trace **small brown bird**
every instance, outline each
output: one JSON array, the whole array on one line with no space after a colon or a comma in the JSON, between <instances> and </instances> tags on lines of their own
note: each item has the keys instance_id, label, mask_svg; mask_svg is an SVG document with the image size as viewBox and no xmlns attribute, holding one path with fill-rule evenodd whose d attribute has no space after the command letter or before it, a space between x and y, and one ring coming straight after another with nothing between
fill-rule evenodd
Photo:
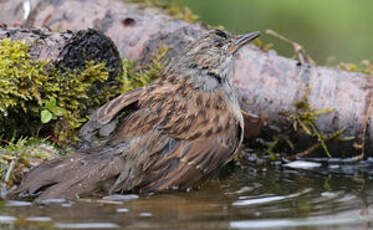
<instances>
[{"instance_id":1,"label":"small brown bird","mask_svg":"<svg viewBox=\"0 0 373 230\"><path fill-rule=\"evenodd\" d=\"M35 198L39 199L56 198L74 199L108 187L109 193L134 191L141 192L153 192L188 188L231 160L241 145L243 138L243 120L233 83L233 59L238 50L250 41L259 36L258 32L237 36L221 30L212 30L188 46L185 51L173 60L162 75L161 79L151 84L124 94L112 100L97 110L92 117L81 129L81 136L85 147L78 153L44 163L31 170L13 196L20 198Z\"/></svg>"}]
</instances>

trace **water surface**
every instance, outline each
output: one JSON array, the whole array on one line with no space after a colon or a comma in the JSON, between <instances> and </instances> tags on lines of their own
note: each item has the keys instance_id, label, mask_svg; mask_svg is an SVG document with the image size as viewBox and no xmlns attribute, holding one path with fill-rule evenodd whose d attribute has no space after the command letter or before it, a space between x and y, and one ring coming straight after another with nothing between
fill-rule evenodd
<instances>
[{"instance_id":1,"label":"water surface","mask_svg":"<svg viewBox=\"0 0 373 230\"><path fill-rule=\"evenodd\" d=\"M148 195L111 196L104 199L86 199L76 202L39 206L24 202L2 202L0 210L0 221L2 229L120 229L285 229L318 229L368 229L372 228L373 212L369 204L373 202L373 185L369 170L356 170L356 165L354 171L336 170L337 166L326 168L315 168L311 170L298 170L276 167L257 169L248 168L244 169L238 169L224 179L215 179L206 183L198 190L187 192L171 192L166 194Z\"/></svg>"}]
</instances>

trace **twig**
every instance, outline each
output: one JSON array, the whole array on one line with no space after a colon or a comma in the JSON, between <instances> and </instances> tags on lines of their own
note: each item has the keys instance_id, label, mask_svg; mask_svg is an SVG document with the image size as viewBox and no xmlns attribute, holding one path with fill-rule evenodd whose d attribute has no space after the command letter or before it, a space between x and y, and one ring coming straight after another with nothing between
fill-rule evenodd
<instances>
[{"instance_id":1,"label":"twig","mask_svg":"<svg viewBox=\"0 0 373 230\"><path fill-rule=\"evenodd\" d=\"M325 141L323 137L317 129L313 122L311 122L311 126L313 130L313 133L317 136L318 140L325 152L328 157L330 158L332 157L326 145Z\"/></svg>"},{"instance_id":2,"label":"twig","mask_svg":"<svg viewBox=\"0 0 373 230\"><path fill-rule=\"evenodd\" d=\"M17 158L13 156L9 156L4 154L0 154L0 158L2 158L9 161L11 160L15 160Z\"/></svg>"},{"instance_id":3,"label":"twig","mask_svg":"<svg viewBox=\"0 0 373 230\"><path fill-rule=\"evenodd\" d=\"M266 32L267 34L279 39L287 43L292 45L295 53L298 54L299 60L301 64L307 63L309 64L313 64L315 63L312 58L308 55L307 54L304 48L299 44L293 41L274 31L270 29L267 29Z\"/></svg>"},{"instance_id":4,"label":"twig","mask_svg":"<svg viewBox=\"0 0 373 230\"><path fill-rule=\"evenodd\" d=\"M368 127L370 117L373 107L373 101L370 101L367 111L365 115L366 115L365 119L365 123L362 134L362 143L357 147L361 148L361 154L360 154L357 156L351 158L355 161L359 161L364 159L365 157L366 138L367 127ZM370 99L371 97L373 95L370 95ZM370 94L372 94L371 92Z\"/></svg>"},{"instance_id":5,"label":"twig","mask_svg":"<svg viewBox=\"0 0 373 230\"><path fill-rule=\"evenodd\" d=\"M319 142L315 144L311 146L311 147L304 151L290 156L286 157L287 160L294 160L294 159L303 157L309 154L322 145L322 142ZM332 135L324 139L323 140L324 145L325 143L333 140L337 138L341 135L342 135L346 128L344 128L339 130Z\"/></svg>"},{"instance_id":6,"label":"twig","mask_svg":"<svg viewBox=\"0 0 373 230\"><path fill-rule=\"evenodd\" d=\"M4 181L6 183L8 183L10 179L11 174L15 167L15 162L16 161L12 160L7 171Z\"/></svg>"}]
</instances>

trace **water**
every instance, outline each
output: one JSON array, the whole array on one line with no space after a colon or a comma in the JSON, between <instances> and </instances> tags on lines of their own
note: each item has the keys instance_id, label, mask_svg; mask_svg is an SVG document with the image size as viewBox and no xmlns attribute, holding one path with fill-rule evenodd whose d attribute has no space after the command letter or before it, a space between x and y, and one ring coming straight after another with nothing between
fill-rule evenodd
<instances>
[{"instance_id":1,"label":"water","mask_svg":"<svg viewBox=\"0 0 373 230\"><path fill-rule=\"evenodd\" d=\"M61 201L48 205L38 206L23 202L2 202L0 209L0 229L122 229L287 229L300 229L304 230L317 229L368 229L372 228L373 212L369 205L373 202L373 184L369 173L356 170L352 173L339 172L327 173L327 169L298 170L286 168L268 168L256 169L238 169L224 179L209 181L198 190L187 192L172 192L165 194L134 196L136 195L106 197L102 199L84 199L78 202L68 203Z\"/></svg>"}]
</instances>

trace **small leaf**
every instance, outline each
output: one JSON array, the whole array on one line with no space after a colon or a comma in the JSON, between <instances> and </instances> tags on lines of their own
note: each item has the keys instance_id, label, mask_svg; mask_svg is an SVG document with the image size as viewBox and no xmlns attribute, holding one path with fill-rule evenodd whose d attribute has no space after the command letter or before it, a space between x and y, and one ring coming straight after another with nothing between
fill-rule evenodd
<instances>
[{"instance_id":1,"label":"small leaf","mask_svg":"<svg viewBox=\"0 0 373 230\"><path fill-rule=\"evenodd\" d=\"M57 106L53 108L52 107L51 111L54 115L59 116L63 116L66 112L66 110L60 107Z\"/></svg>"},{"instance_id":2,"label":"small leaf","mask_svg":"<svg viewBox=\"0 0 373 230\"><path fill-rule=\"evenodd\" d=\"M50 100L45 102L45 107L50 110L56 106L56 99L53 97L49 99Z\"/></svg>"},{"instance_id":3,"label":"small leaf","mask_svg":"<svg viewBox=\"0 0 373 230\"><path fill-rule=\"evenodd\" d=\"M52 118L53 116L51 112L47 110L43 110L42 112L41 110L41 122L44 124L48 123Z\"/></svg>"},{"instance_id":4,"label":"small leaf","mask_svg":"<svg viewBox=\"0 0 373 230\"><path fill-rule=\"evenodd\" d=\"M51 97L49 101L52 106L56 106L56 99L53 97Z\"/></svg>"}]
</instances>

